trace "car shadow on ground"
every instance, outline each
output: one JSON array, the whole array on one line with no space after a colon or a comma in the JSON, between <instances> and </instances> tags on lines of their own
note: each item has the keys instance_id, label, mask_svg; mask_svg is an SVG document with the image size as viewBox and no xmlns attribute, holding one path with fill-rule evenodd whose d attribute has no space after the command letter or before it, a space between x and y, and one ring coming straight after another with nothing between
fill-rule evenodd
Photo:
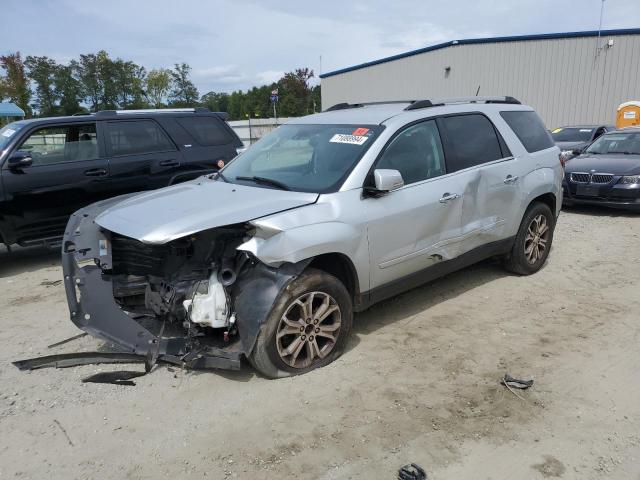
<instances>
[{"instance_id":1,"label":"car shadow on ground","mask_svg":"<svg viewBox=\"0 0 640 480\"><path fill-rule=\"evenodd\" d=\"M0 245L0 278L5 278L27 272L33 272L43 268L56 266L60 264L60 250L41 247L13 247L9 252L4 245Z\"/></svg>"},{"instance_id":2,"label":"car shadow on ground","mask_svg":"<svg viewBox=\"0 0 640 480\"><path fill-rule=\"evenodd\" d=\"M357 314L355 318L352 338L346 350L352 350L359 342L357 336L370 334L383 327L400 322L431 308L441 303L457 297L479 286L512 274L504 270L499 260L491 259L476 264L459 271L455 272L376 304L364 312Z\"/></svg>"}]
</instances>

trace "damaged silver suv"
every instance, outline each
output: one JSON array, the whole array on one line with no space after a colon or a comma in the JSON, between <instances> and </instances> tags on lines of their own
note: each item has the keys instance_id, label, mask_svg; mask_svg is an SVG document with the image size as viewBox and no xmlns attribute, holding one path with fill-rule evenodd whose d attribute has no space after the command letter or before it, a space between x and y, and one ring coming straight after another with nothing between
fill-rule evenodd
<instances>
[{"instance_id":1,"label":"damaged silver suv","mask_svg":"<svg viewBox=\"0 0 640 480\"><path fill-rule=\"evenodd\" d=\"M72 321L80 328L131 353L195 368L238 368L244 356L265 376L273 378L303 373L331 362L341 354L349 338L354 313L386 298L488 257L500 257L509 271L524 275L538 271L547 260L562 199L562 171L558 151L536 112L511 97L476 97L460 99L337 105L322 113L294 120L266 136L216 174L155 191L123 196L98 203L74 213L67 226L62 252L65 284Z\"/></svg>"}]
</instances>

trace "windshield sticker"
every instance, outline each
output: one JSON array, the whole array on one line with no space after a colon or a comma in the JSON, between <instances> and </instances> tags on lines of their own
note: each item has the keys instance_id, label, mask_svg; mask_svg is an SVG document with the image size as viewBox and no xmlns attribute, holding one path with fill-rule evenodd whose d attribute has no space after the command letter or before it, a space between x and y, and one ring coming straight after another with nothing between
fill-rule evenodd
<instances>
[{"instance_id":1,"label":"windshield sticker","mask_svg":"<svg viewBox=\"0 0 640 480\"><path fill-rule=\"evenodd\" d=\"M352 135L357 136L361 136L366 135L369 130L368 128L359 127L352 132Z\"/></svg>"},{"instance_id":2,"label":"windshield sticker","mask_svg":"<svg viewBox=\"0 0 640 480\"><path fill-rule=\"evenodd\" d=\"M10 138L12 135L16 133L16 130L11 129L7 129L2 133L2 137L3 136L7 138Z\"/></svg>"},{"instance_id":3,"label":"windshield sticker","mask_svg":"<svg viewBox=\"0 0 640 480\"><path fill-rule=\"evenodd\" d=\"M365 136L352 135L342 134L335 134L330 140L331 143L343 143L355 145L363 145L369 138Z\"/></svg>"},{"instance_id":4,"label":"windshield sticker","mask_svg":"<svg viewBox=\"0 0 640 480\"><path fill-rule=\"evenodd\" d=\"M580 132L590 132L593 130L591 129L580 129Z\"/></svg>"},{"instance_id":5,"label":"windshield sticker","mask_svg":"<svg viewBox=\"0 0 640 480\"><path fill-rule=\"evenodd\" d=\"M564 129L561 128L557 128L551 132L554 133L552 134L558 133Z\"/></svg>"}]
</instances>

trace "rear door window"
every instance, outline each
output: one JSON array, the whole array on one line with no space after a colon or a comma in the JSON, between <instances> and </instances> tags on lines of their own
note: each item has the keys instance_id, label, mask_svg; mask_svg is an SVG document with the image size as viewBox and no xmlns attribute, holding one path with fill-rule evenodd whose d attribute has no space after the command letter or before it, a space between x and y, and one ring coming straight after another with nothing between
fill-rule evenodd
<instances>
[{"instance_id":1,"label":"rear door window","mask_svg":"<svg viewBox=\"0 0 640 480\"><path fill-rule=\"evenodd\" d=\"M194 117L184 117L176 118L176 121L191 134L197 143L202 146L210 146L225 145L233 142L234 138L230 134L220 120L213 117Z\"/></svg>"},{"instance_id":2,"label":"rear door window","mask_svg":"<svg viewBox=\"0 0 640 480\"><path fill-rule=\"evenodd\" d=\"M531 153L546 149L555 146L554 141L536 112L532 111L504 111L499 113L519 139L527 151ZM586 138L583 140L588 141L591 137L591 130L585 129ZM558 133L562 129L557 129ZM563 140L556 139L558 142Z\"/></svg>"},{"instance_id":3,"label":"rear door window","mask_svg":"<svg viewBox=\"0 0 640 480\"><path fill-rule=\"evenodd\" d=\"M107 147L110 155L114 156L140 154L172 151L176 150L175 146L158 124L152 120L137 120L133 121L125 121L107 122Z\"/></svg>"},{"instance_id":4,"label":"rear door window","mask_svg":"<svg viewBox=\"0 0 640 480\"><path fill-rule=\"evenodd\" d=\"M64 162L90 160L98 159L98 149L95 122L87 124L51 126L39 129L30 134L28 138L20 145L19 150L29 152L32 158L34 166L47 165Z\"/></svg>"},{"instance_id":5,"label":"rear door window","mask_svg":"<svg viewBox=\"0 0 640 480\"><path fill-rule=\"evenodd\" d=\"M500 159L510 155L507 151L503 154L500 140L494 126L488 118L480 114L468 114L444 117L438 119L443 139L448 172L453 172Z\"/></svg>"}]
</instances>

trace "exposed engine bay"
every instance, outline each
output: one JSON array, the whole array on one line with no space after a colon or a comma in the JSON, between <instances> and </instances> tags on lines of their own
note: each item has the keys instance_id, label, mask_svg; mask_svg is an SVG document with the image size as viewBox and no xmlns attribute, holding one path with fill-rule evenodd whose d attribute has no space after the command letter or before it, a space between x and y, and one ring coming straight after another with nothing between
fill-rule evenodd
<instances>
[{"instance_id":1,"label":"exposed engine bay","mask_svg":"<svg viewBox=\"0 0 640 480\"><path fill-rule=\"evenodd\" d=\"M250 236L247 227L240 225L218 228L160 245L151 245L113 233L111 238L112 256L112 276L114 297L119 305L127 311L143 315L153 315L174 325L181 325L193 335L202 335L207 328L224 329L225 339L234 333L235 313L232 291L239 273L246 267L251 267L254 263L247 252L238 252L235 248Z\"/></svg>"}]
</instances>

